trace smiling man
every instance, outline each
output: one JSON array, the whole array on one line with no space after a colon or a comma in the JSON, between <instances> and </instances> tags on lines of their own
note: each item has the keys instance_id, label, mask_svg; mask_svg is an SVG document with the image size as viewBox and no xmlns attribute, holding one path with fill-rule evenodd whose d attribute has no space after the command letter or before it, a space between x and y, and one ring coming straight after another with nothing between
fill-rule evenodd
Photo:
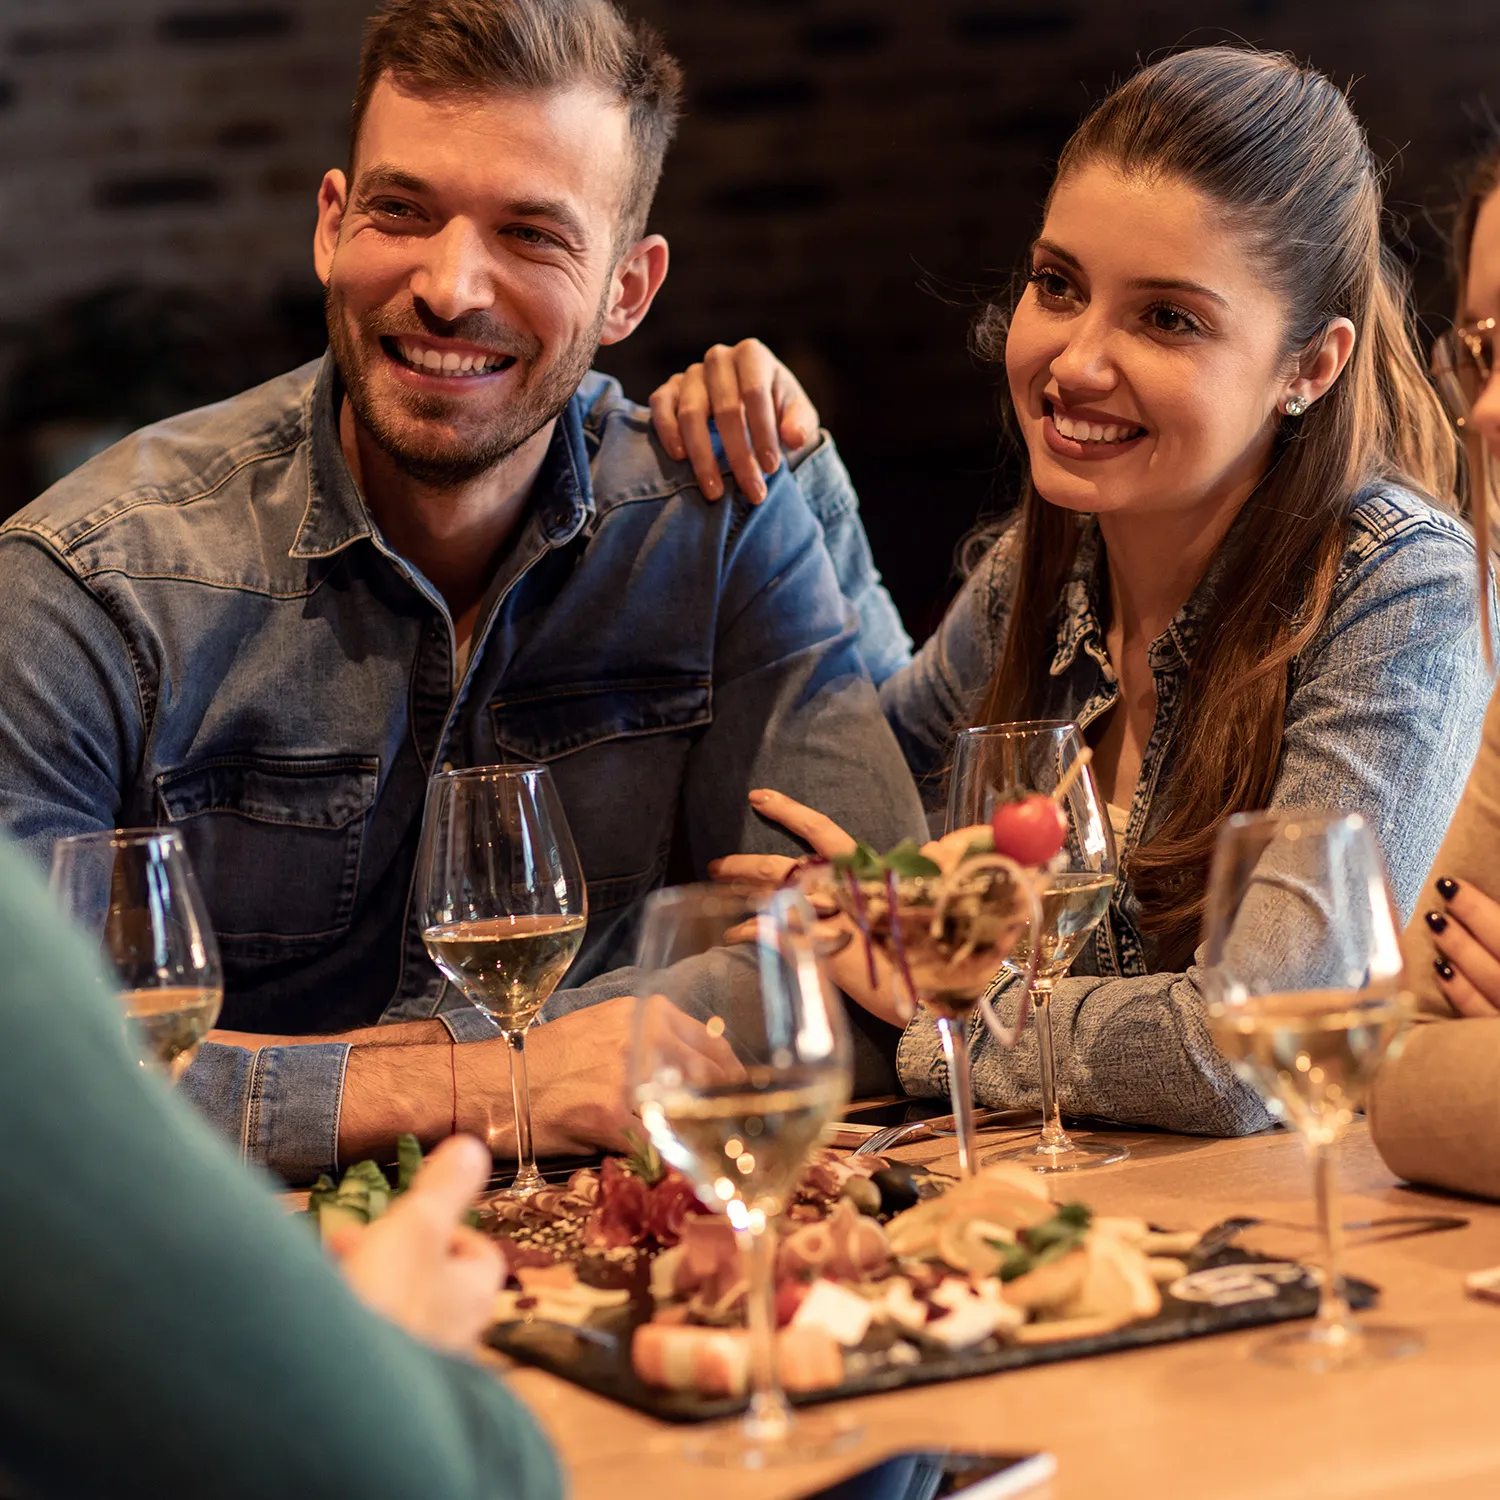
<instances>
[{"instance_id":1,"label":"smiling man","mask_svg":"<svg viewBox=\"0 0 1500 1500\"><path fill-rule=\"evenodd\" d=\"M386 1146L404 1129L434 1140L456 1124L510 1144L508 1055L489 1023L436 975L414 919L410 890L427 779L439 766L547 762L557 782L588 878L589 928L567 999L528 1044L539 1146L558 1152L618 1140L630 1001L623 998L639 903L651 889L737 849L787 850L786 838L750 814L749 790L776 785L882 846L922 828L915 792L865 676L828 552L869 557L837 455L825 437L796 468L773 473L764 505L706 503L687 464L671 461L614 382L589 372L596 350L638 327L667 274L668 246L644 228L680 94L673 60L603 0L396 0L367 32L347 171L329 171L320 192L314 259L327 291L329 355L230 401L140 431L59 483L0 531L8 651L0 665L0 820L44 862L56 837L109 826L172 824L186 837L226 958L224 1026L186 1074L185 1088L247 1151L296 1179ZM900 628L876 599L860 648ZM691 1021L679 1035L685 1050L722 1046Z\"/></svg>"}]
</instances>

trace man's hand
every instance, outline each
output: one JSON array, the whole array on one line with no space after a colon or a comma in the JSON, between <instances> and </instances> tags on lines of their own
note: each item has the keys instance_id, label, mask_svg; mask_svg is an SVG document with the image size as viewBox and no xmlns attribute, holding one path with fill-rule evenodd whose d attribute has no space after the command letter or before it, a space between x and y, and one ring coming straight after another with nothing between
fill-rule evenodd
<instances>
[{"instance_id":1,"label":"man's hand","mask_svg":"<svg viewBox=\"0 0 1500 1500\"><path fill-rule=\"evenodd\" d=\"M601 1148L625 1149L624 1130L639 1124L627 1101L626 1082L637 1000L627 995L562 1016L528 1032L526 1045L536 1147L539 1154L575 1154ZM680 1012L663 997L651 997L642 1023L663 1038L657 1056L676 1057L684 1073L707 1082L728 1082L743 1073L730 1045L701 1022ZM508 1091L504 1116L509 1136Z\"/></svg>"},{"instance_id":2,"label":"man's hand","mask_svg":"<svg viewBox=\"0 0 1500 1500\"><path fill-rule=\"evenodd\" d=\"M504 1260L496 1244L459 1221L487 1182L491 1167L489 1153L472 1136L451 1137L430 1154L408 1191L394 1201L388 1213L368 1226L348 1225L331 1234L326 1244L355 1293L366 1305L421 1341L446 1352L461 1353L470 1349L492 1318L494 1299L505 1274Z\"/></svg>"},{"instance_id":3,"label":"man's hand","mask_svg":"<svg viewBox=\"0 0 1500 1500\"><path fill-rule=\"evenodd\" d=\"M794 376L759 339L746 339L732 347L720 344L708 349L703 361L670 378L649 397L653 421L663 446L675 460L690 459L702 493L714 501L723 495L723 484L709 433L709 420L713 418L736 481L751 504L762 502L767 492L763 475L773 474L780 465L782 446L795 451L810 441L819 429L819 414Z\"/></svg>"}]
</instances>

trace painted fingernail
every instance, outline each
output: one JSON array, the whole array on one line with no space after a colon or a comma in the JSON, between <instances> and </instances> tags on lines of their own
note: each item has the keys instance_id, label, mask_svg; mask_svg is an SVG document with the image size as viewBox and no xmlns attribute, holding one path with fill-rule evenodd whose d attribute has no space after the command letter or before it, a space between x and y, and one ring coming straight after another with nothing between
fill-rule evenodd
<instances>
[{"instance_id":1,"label":"painted fingernail","mask_svg":"<svg viewBox=\"0 0 1500 1500\"><path fill-rule=\"evenodd\" d=\"M1458 891L1458 883L1450 878L1442 877L1435 882L1435 886L1438 893L1444 900L1452 900Z\"/></svg>"},{"instance_id":2,"label":"painted fingernail","mask_svg":"<svg viewBox=\"0 0 1500 1500\"><path fill-rule=\"evenodd\" d=\"M1433 910L1425 913L1424 921L1434 933L1442 933L1448 926L1448 919L1439 912Z\"/></svg>"},{"instance_id":3,"label":"painted fingernail","mask_svg":"<svg viewBox=\"0 0 1500 1500\"><path fill-rule=\"evenodd\" d=\"M780 459L779 453L771 449L763 449L759 456L760 465L766 473L773 473L779 467Z\"/></svg>"},{"instance_id":4,"label":"painted fingernail","mask_svg":"<svg viewBox=\"0 0 1500 1500\"><path fill-rule=\"evenodd\" d=\"M708 498L717 499L721 497L723 492L722 482L716 478L711 478L703 483L703 491Z\"/></svg>"},{"instance_id":5,"label":"painted fingernail","mask_svg":"<svg viewBox=\"0 0 1500 1500\"><path fill-rule=\"evenodd\" d=\"M1452 980L1454 976L1454 971L1451 965L1446 959L1439 957L1434 962L1433 966L1440 978L1446 981Z\"/></svg>"}]
</instances>

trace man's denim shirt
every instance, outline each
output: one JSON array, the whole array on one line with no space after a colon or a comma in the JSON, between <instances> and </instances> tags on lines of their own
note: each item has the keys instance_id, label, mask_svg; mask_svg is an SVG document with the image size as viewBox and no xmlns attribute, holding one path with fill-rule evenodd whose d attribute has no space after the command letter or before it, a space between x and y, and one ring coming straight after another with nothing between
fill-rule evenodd
<instances>
[{"instance_id":1,"label":"man's denim shirt","mask_svg":"<svg viewBox=\"0 0 1500 1500\"><path fill-rule=\"evenodd\" d=\"M1491 683L1479 643L1473 539L1461 523L1401 489L1386 487L1363 494L1355 505L1335 595L1322 631L1291 667L1281 764L1271 799L1272 807L1330 807L1364 813L1379 837L1403 919L1410 914L1474 758ZM1271 1123L1258 1097L1233 1074L1206 1030L1199 959L1184 973L1158 973L1128 879L1118 883L1108 915L1051 1000L1062 1110L1187 1132L1240 1135ZM1013 529L1001 536L912 664L882 684L881 703L930 806L936 802L956 726L968 724L995 667L1009 615L1017 537ZM1149 652L1158 705L1119 854L1126 856L1159 825L1171 776L1178 702L1210 602L1218 590L1234 587L1233 556L1253 520L1244 512L1201 585ZM1086 729L1119 702L1119 687L1105 643L1106 565L1095 522L1088 522L1061 608L1044 717L1075 720ZM975 1031L973 1078L977 1098L992 1107L1040 1106L1035 1029L1029 1027L1015 1050L1004 1051L982 1027ZM946 1071L935 1027L921 1017L908 1027L897 1058L902 1082L913 1094L946 1092ZM1269 940L1295 918L1292 896L1262 902L1239 942Z\"/></svg>"},{"instance_id":2,"label":"man's denim shirt","mask_svg":"<svg viewBox=\"0 0 1500 1500\"><path fill-rule=\"evenodd\" d=\"M329 357L231 400L142 430L60 482L0 530L0 591L8 620L0 677L0 822L44 864L57 836L112 826L172 824L186 839L225 956L225 1028L304 1035L440 1014L457 1040L494 1036L492 1025L442 982L424 951L410 900L426 779L438 766L527 761L551 766L587 875L590 924L568 984L581 985L629 958L640 899L670 876L702 876L708 860L741 849L796 852L784 833L750 814L746 792L767 784L827 810L882 847L921 828L921 807L862 665L829 551L841 557L876 670L889 671L908 645L872 566L847 477L826 435L792 474L783 465L763 506L706 502L612 380L591 374L561 417L521 529L499 564L462 670L442 597L381 538L348 471L337 437L337 370ZM204 1047L183 1086L250 1155L297 1179L334 1163L346 1045L321 1042L293 1047ZM799 481L826 507L815 517Z\"/></svg>"}]
</instances>

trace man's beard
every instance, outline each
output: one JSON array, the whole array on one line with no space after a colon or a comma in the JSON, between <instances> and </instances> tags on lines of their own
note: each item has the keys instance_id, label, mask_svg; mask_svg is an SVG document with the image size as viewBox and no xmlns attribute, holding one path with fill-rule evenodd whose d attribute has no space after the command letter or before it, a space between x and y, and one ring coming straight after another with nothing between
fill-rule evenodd
<instances>
[{"instance_id":1,"label":"man's beard","mask_svg":"<svg viewBox=\"0 0 1500 1500\"><path fill-rule=\"evenodd\" d=\"M331 346L356 420L399 469L423 485L444 490L468 483L502 462L560 415L586 375L598 348L607 309L602 302L591 328L561 351L536 384L495 413L491 426L470 438L444 439L407 430L387 401L383 410L372 392L369 361L388 358L376 343L362 344L345 323L341 302L330 288L325 294L325 314ZM360 330L374 341L404 335L455 338L511 355L524 367L537 360L540 344L478 314L445 324L416 307L406 314L381 309ZM402 413L419 421L441 420L451 415L454 402L467 400L404 390L394 398Z\"/></svg>"}]
</instances>

